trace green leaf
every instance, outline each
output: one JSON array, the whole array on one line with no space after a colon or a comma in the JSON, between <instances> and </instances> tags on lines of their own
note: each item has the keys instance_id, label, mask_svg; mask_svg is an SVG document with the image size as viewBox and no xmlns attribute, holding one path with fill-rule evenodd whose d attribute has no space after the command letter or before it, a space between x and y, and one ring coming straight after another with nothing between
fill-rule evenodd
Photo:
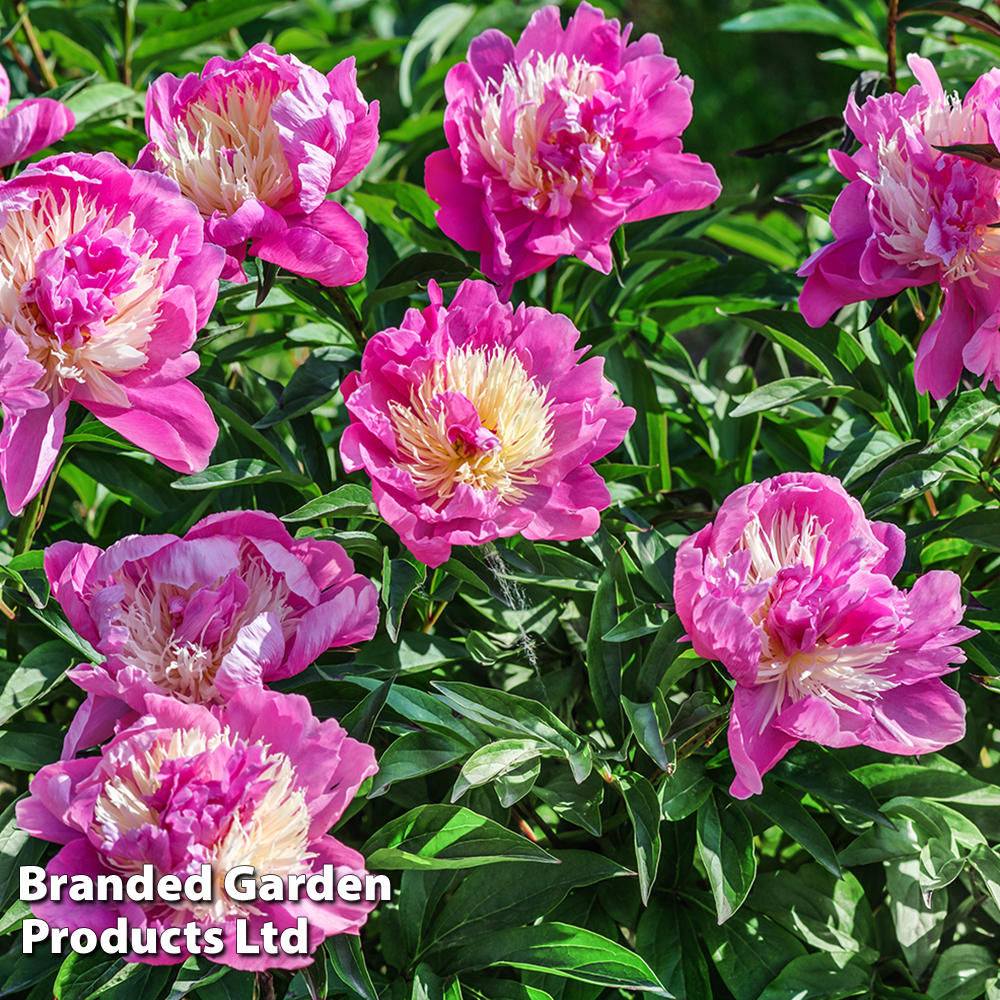
<instances>
[{"instance_id":1,"label":"green leaf","mask_svg":"<svg viewBox=\"0 0 1000 1000\"><path fill-rule=\"evenodd\" d=\"M856 812L860 815L886 826L892 825L880 811L877 801L865 785L855 777L827 750L817 744L803 741L797 744L788 755L771 770L771 777Z\"/></svg>"},{"instance_id":2,"label":"green leaf","mask_svg":"<svg viewBox=\"0 0 1000 1000\"><path fill-rule=\"evenodd\" d=\"M78 658L70 647L57 639L35 647L26 654L18 666L0 661L0 724L6 723L18 712L42 698L55 687Z\"/></svg>"},{"instance_id":3,"label":"green leaf","mask_svg":"<svg viewBox=\"0 0 1000 1000\"><path fill-rule=\"evenodd\" d=\"M616 746L623 740L623 715L621 701L621 679L624 666L622 649L619 643L606 641L603 637L618 625L617 597L617 587L613 570L609 567L601 576L593 601L593 607L587 637L586 665L592 694L599 713L607 728L608 735Z\"/></svg>"},{"instance_id":4,"label":"green leaf","mask_svg":"<svg viewBox=\"0 0 1000 1000\"><path fill-rule=\"evenodd\" d=\"M336 934L327 941L327 949L332 968L343 983L365 1000L379 1000L379 995L373 984L361 947L360 939L357 935L345 934Z\"/></svg>"},{"instance_id":5,"label":"green leaf","mask_svg":"<svg viewBox=\"0 0 1000 1000\"><path fill-rule=\"evenodd\" d=\"M661 896L651 901L639 921L636 931L636 950L649 965L669 993L677 997L692 998L711 997L708 967L691 916L674 896Z\"/></svg>"},{"instance_id":6,"label":"green leaf","mask_svg":"<svg viewBox=\"0 0 1000 1000\"><path fill-rule=\"evenodd\" d=\"M460 950L455 960L459 971L503 965L552 974L616 989L650 991L665 996L670 996L643 960L619 944L586 929L554 922L501 931Z\"/></svg>"},{"instance_id":7,"label":"green leaf","mask_svg":"<svg viewBox=\"0 0 1000 1000\"><path fill-rule=\"evenodd\" d=\"M201 472L179 478L170 485L176 490L204 490L263 482L283 482L300 488L312 486L311 481L303 476L280 468L260 459L252 458L241 458L210 466Z\"/></svg>"},{"instance_id":8,"label":"green leaf","mask_svg":"<svg viewBox=\"0 0 1000 1000\"><path fill-rule=\"evenodd\" d=\"M371 799L384 794L393 783L437 771L447 767L468 754L468 744L449 736L439 733L419 731L405 734L390 745L379 760L379 770L367 798Z\"/></svg>"},{"instance_id":9,"label":"green leaf","mask_svg":"<svg viewBox=\"0 0 1000 1000\"><path fill-rule=\"evenodd\" d=\"M988 948L972 944L958 944L950 947L942 953L927 988L928 995L938 1000L974 1000L979 997L987 984L997 974L997 960Z\"/></svg>"},{"instance_id":10,"label":"green leaf","mask_svg":"<svg viewBox=\"0 0 1000 1000\"><path fill-rule=\"evenodd\" d=\"M699 808L697 816L697 840L699 853L708 875L715 901L719 924L725 923L742 905L754 881L757 865L750 825L734 801L716 792Z\"/></svg>"},{"instance_id":11,"label":"green leaf","mask_svg":"<svg viewBox=\"0 0 1000 1000\"><path fill-rule=\"evenodd\" d=\"M931 434L929 442L924 451L939 453L948 451L965 442L966 438L989 420L1000 408L1000 404L988 398L979 390L971 390L959 394L950 408L943 413Z\"/></svg>"},{"instance_id":12,"label":"green leaf","mask_svg":"<svg viewBox=\"0 0 1000 1000\"><path fill-rule=\"evenodd\" d=\"M846 872L839 878L817 865L807 864L793 872L782 870L760 875L755 883L750 904L812 947L828 952L852 952L871 962L878 960L873 914L862 887L853 873Z\"/></svg>"},{"instance_id":13,"label":"green leaf","mask_svg":"<svg viewBox=\"0 0 1000 1000\"><path fill-rule=\"evenodd\" d=\"M482 785L494 780L526 763L536 760L542 754L550 755L557 752L554 748L538 741L522 739L501 739L475 751L462 768L451 794L451 801L454 802L471 788Z\"/></svg>"},{"instance_id":14,"label":"green leaf","mask_svg":"<svg viewBox=\"0 0 1000 1000\"><path fill-rule=\"evenodd\" d=\"M182 11L169 10L146 24L138 46L132 57L137 60L143 60L174 50L187 48L201 42L224 34L230 30L257 18L282 5L281 0L214 0L210 3L199 4Z\"/></svg>"},{"instance_id":15,"label":"green leaf","mask_svg":"<svg viewBox=\"0 0 1000 1000\"><path fill-rule=\"evenodd\" d=\"M555 908L570 890L616 877L634 875L628 870L602 855L580 850L552 851L559 864L540 867L536 864L509 862L501 866L475 870L466 876L428 931L425 940L434 942L435 948L450 947L508 928L531 924Z\"/></svg>"},{"instance_id":16,"label":"green leaf","mask_svg":"<svg viewBox=\"0 0 1000 1000\"><path fill-rule=\"evenodd\" d=\"M368 840L362 850L370 870L464 868L513 860L555 863L553 856L525 838L466 808L441 804L428 804L411 810L402 816L390 822Z\"/></svg>"},{"instance_id":17,"label":"green leaf","mask_svg":"<svg viewBox=\"0 0 1000 1000\"><path fill-rule=\"evenodd\" d=\"M640 775L635 773L616 777L615 782L622 792L634 832L634 843L637 861L641 896L644 904L648 902L655 881L660 859L661 841L659 829L660 821L660 809L656 792L648 780Z\"/></svg>"},{"instance_id":18,"label":"green leaf","mask_svg":"<svg viewBox=\"0 0 1000 1000\"><path fill-rule=\"evenodd\" d=\"M15 811L16 803L26 796L21 795L0 814L0 901L5 901L11 888L11 881L16 868L19 868L19 856L31 838L29 834L17 825Z\"/></svg>"},{"instance_id":19,"label":"green leaf","mask_svg":"<svg viewBox=\"0 0 1000 1000\"><path fill-rule=\"evenodd\" d=\"M879 40L853 23L840 17L833 11L809 4L788 3L781 6L747 12L722 24L720 30L736 32L772 32L781 31L801 33L808 32L837 37L850 46L879 47Z\"/></svg>"},{"instance_id":20,"label":"green leaf","mask_svg":"<svg viewBox=\"0 0 1000 1000\"><path fill-rule=\"evenodd\" d=\"M143 994L152 966L126 962L124 958L118 958L95 952L88 955L71 952L60 968L53 989L55 1000L93 1000L98 997L105 997L109 1000L114 996L121 1000Z\"/></svg>"},{"instance_id":21,"label":"green leaf","mask_svg":"<svg viewBox=\"0 0 1000 1000\"><path fill-rule=\"evenodd\" d=\"M841 396L850 392L852 387L831 385L827 380L806 376L798 376L770 382L751 392L740 400L739 405L729 413L730 417L739 417L780 408L794 402L832 396Z\"/></svg>"},{"instance_id":22,"label":"green leaf","mask_svg":"<svg viewBox=\"0 0 1000 1000\"><path fill-rule=\"evenodd\" d=\"M735 914L723 925L717 925L714 908L707 897L697 912L699 925L718 973L737 1000L757 1000L763 990L795 959L805 954L806 949L798 939L766 917L745 908ZM699 893L697 897L699 904L705 894Z\"/></svg>"},{"instance_id":23,"label":"green leaf","mask_svg":"<svg viewBox=\"0 0 1000 1000\"><path fill-rule=\"evenodd\" d=\"M46 764L52 763L60 758L63 744L63 734L60 727L49 724L29 722L7 723L0 732L0 762L16 770L35 771Z\"/></svg>"},{"instance_id":24,"label":"green leaf","mask_svg":"<svg viewBox=\"0 0 1000 1000\"><path fill-rule=\"evenodd\" d=\"M665 744L665 734L670 725L670 714L664 698L660 691L654 691L654 702L637 703L623 697L622 702L629 722L639 744L663 772L669 771L673 762L673 746L671 742L669 756Z\"/></svg>"},{"instance_id":25,"label":"green leaf","mask_svg":"<svg viewBox=\"0 0 1000 1000\"><path fill-rule=\"evenodd\" d=\"M657 631L666 623L670 616L669 612L653 604L641 604L630 612L601 638L606 642L621 642Z\"/></svg>"},{"instance_id":26,"label":"green leaf","mask_svg":"<svg viewBox=\"0 0 1000 1000\"><path fill-rule=\"evenodd\" d=\"M572 775L567 769L562 769L556 777L541 785L536 783L533 789L533 794L550 807L560 817L586 830L596 837L601 836L602 829L600 807L604 792L605 783L594 771L581 783L577 784Z\"/></svg>"},{"instance_id":27,"label":"green leaf","mask_svg":"<svg viewBox=\"0 0 1000 1000\"><path fill-rule=\"evenodd\" d=\"M797 799L781 789L771 780L764 782L763 791L752 798L752 804L787 833L833 874L838 877L843 873L832 844L817 822Z\"/></svg>"},{"instance_id":28,"label":"green leaf","mask_svg":"<svg viewBox=\"0 0 1000 1000\"><path fill-rule=\"evenodd\" d=\"M375 511L370 489L355 484L348 484L329 493L314 499L292 512L282 516L281 520L287 522L298 522L327 516L346 517L371 513Z\"/></svg>"},{"instance_id":29,"label":"green leaf","mask_svg":"<svg viewBox=\"0 0 1000 1000\"><path fill-rule=\"evenodd\" d=\"M371 692L349 713L341 719L341 725L347 731L350 738L363 743L369 742L376 722L386 702L396 676L393 676Z\"/></svg>"},{"instance_id":30,"label":"green leaf","mask_svg":"<svg viewBox=\"0 0 1000 1000\"><path fill-rule=\"evenodd\" d=\"M1000 551L1000 511L995 507L981 507L963 514L951 521L944 529L948 536L964 539L990 551Z\"/></svg>"},{"instance_id":31,"label":"green leaf","mask_svg":"<svg viewBox=\"0 0 1000 1000\"><path fill-rule=\"evenodd\" d=\"M800 957L794 960L771 982L760 996L760 1000L840 1000L868 993L873 977L872 967L856 955L848 952L825 952Z\"/></svg>"},{"instance_id":32,"label":"green leaf","mask_svg":"<svg viewBox=\"0 0 1000 1000\"><path fill-rule=\"evenodd\" d=\"M461 682L444 682L434 681L433 686L462 713L479 724L518 736L533 738L564 752L579 783L590 773L592 765L592 752L589 745L556 717L550 710L533 700L497 690Z\"/></svg>"},{"instance_id":33,"label":"green leaf","mask_svg":"<svg viewBox=\"0 0 1000 1000\"><path fill-rule=\"evenodd\" d=\"M946 478L953 477L971 481L976 478L957 464L954 457L919 454L902 458L894 462L882 471L864 498L863 503L867 516L873 517L882 512L894 508L915 498Z\"/></svg>"},{"instance_id":34,"label":"green leaf","mask_svg":"<svg viewBox=\"0 0 1000 1000\"><path fill-rule=\"evenodd\" d=\"M212 982L220 978L230 971L227 967L198 956L191 956L181 966L177 977L170 991L164 1000L181 1000L198 987Z\"/></svg>"},{"instance_id":35,"label":"green leaf","mask_svg":"<svg viewBox=\"0 0 1000 1000\"><path fill-rule=\"evenodd\" d=\"M421 564L417 565L405 557L390 559L387 548L383 555L383 572L381 596L387 610L385 622L390 639L394 642L398 639L402 615L407 602L414 591L424 583L427 568Z\"/></svg>"},{"instance_id":36,"label":"green leaf","mask_svg":"<svg viewBox=\"0 0 1000 1000\"><path fill-rule=\"evenodd\" d=\"M337 392L344 374L357 367L359 360L358 354L349 347L332 346L315 348L300 366L296 368L283 391L279 402L254 424L255 429L261 430L308 413L329 401Z\"/></svg>"},{"instance_id":37,"label":"green leaf","mask_svg":"<svg viewBox=\"0 0 1000 1000\"><path fill-rule=\"evenodd\" d=\"M414 295L426 287L431 280L444 284L451 284L463 281L474 273L474 269L452 255L440 253L417 253L402 259L392 266L382 277L375 288L365 299L362 305L362 321L366 322L371 313L377 306L389 301ZM398 205L420 218L423 213L415 206L403 204L399 201L400 188L406 189L412 185L368 185L369 192L384 197L384 188L392 187ZM430 226L434 225L433 211L436 207L422 189L413 188L430 204L430 220L424 223Z\"/></svg>"},{"instance_id":38,"label":"green leaf","mask_svg":"<svg viewBox=\"0 0 1000 1000\"><path fill-rule=\"evenodd\" d=\"M941 940L945 916L948 911L946 890L926 894L920 880L920 862L916 857L887 860L885 870L889 908L896 930L896 935L913 978L919 979L933 959Z\"/></svg>"},{"instance_id":39,"label":"green leaf","mask_svg":"<svg viewBox=\"0 0 1000 1000\"><path fill-rule=\"evenodd\" d=\"M673 773L662 777L658 787L658 796L662 818L674 822L680 821L698 810L712 793L715 784L705 774L705 763L699 758L690 756L678 761Z\"/></svg>"}]
</instances>

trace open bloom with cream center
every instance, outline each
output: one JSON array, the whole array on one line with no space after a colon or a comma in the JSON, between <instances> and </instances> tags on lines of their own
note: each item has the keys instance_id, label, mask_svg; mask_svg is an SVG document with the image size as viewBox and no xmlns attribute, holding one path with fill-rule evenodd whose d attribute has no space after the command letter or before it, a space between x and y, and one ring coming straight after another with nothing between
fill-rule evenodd
<instances>
[{"instance_id":1,"label":"open bloom with cream center","mask_svg":"<svg viewBox=\"0 0 1000 1000\"><path fill-rule=\"evenodd\" d=\"M447 76L445 130L450 149L432 154L426 164L427 193L442 207L435 215L442 230L465 248L482 254L481 271L504 286L546 268L561 255L572 254L606 274L612 269L610 238L622 223L709 205L722 190L713 167L682 151L680 135L691 119L691 80L680 76L676 61L663 55L661 42L651 33L628 45L629 26L622 32L617 20L606 21L601 11L583 2L563 29L556 5L536 11L516 46L498 30L490 29L471 42L467 62L453 67Z\"/></svg>"},{"instance_id":2,"label":"open bloom with cream center","mask_svg":"<svg viewBox=\"0 0 1000 1000\"><path fill-rule=\"evenodd\" d=\"M121 717L144 710L146 694L166 694L187 703L222 704L242 689L297 674L328 649L372 638L378 622L377 592L371 581L355 573L352 561L337 542L307 538L294 541L274 514L240 511L213 515L199 522L184 536L130 536L106 550L61 540L45 552L45 568L53 592L76 631L107 658L100 666L78 666L68 675L90 694L69 728L66 753L106 740Z\"/></svg>"},{"instance_id":3,"label":"open bloom with cream center","mask_svg":"<svg viewBox=\"0 0 1000 1000\"><path fill-rule=\"evenodd\" d=\"M824 324L836 310L849 303L896 294L905 288L940 282L945 295L942 312L920 340L915 366L916 389L942 399L958 385L964 367L1000 387L1000 172L935 148L939 146L989 143L1000 128L990 131L1000 93L1000 70L992 70L979 79L963 101L945 93L930 61L911 54L907 60L919 83L904 94L894 93L868 99L860 109L851 95L844 118L862 146L853 156L831 149L831 162L850 182L835 203L829 220L836 239L806 260L799 273L808 276L799 304L803 315L813 327Z\"/></svg>"},{"instance_id":4,"label":"open bloom with cream center","mask_svg":"<svg viewBox=\"0 0 1000 1000\"><path fill-rule=\"evenodd\" d=\"M58 141L75 127L75 116L65 104L49 98L33 98L22 101L9 113L10 83L6 72L0 65L0 168L26 158Z\"/></svg>"},{"instance_id":5,"label":"open bloom with cream center","mask_svg":"<svg viewBox=\"0 0 1000 1000\"><path fill-rule=\"evenodd\" d=\"M364 276L367 263L367 237L359 224L337 203L325 200L328 193L342 188L367 165L377 144L378 102L367 105L358 89L353 57L344 61L325 76L290 55L278 55L271 46L261 42L234 63L218 57L209 60L201 74L190 74L182 79L166 73L156 79L147 93L146 126L150 142L138 157L137 168L165 172L202 211L209 240L227 249L226 279L245 282L241 265L250 239L251 254L332 287L352 284Z\"/></svg>"},{"instance_id":6,"label":"open bloom with cream center","mask_svg":"<svg viewBox=\"0 0 1000 1000\"><path fill-rule=\"evenodd\" d=\"M361 370L344 380L343 392L352 420L341 441L341 456L348 472L364 468L373 479L373 496L381 513L417 557L433 567L447 561L452 544L479 544L521 532L528 538L573 539L591 535L599 525L599 513L611 500L603 481L589 465L621 443L636 414L613 397L613 386L603 378L603 359L577 363L584 351L574 349L579 333L568 319L539 308L512 307L499 301L494 287L485 282L467 281L461 285L448 308L436 283L429 284L430 306L423 311L409 310L401 327L380 332L366 344Z\"/></svg>"},{"instance_id":7,"label":"open bloom with cream center","mask_svg":"<svg viewBox=\"0 0 1000 1000\"><path fill-rule=\"evenodd\" d=\"M955 644L977 634L961 625L960 577L950 572L931 572L919 577L910 592L897 589L891 580L902 564L905 536L894 524L866 520L862 509L835 478L821 475L789 473L741 488L724 500L714 521L679 546L674 581L675 606L699 656L721 661L736 681L728 741L736 773L731 793L742 798L762 791L761 777L802 738L833 747L863 744L891 753L913 755L936 751L964 736L964 703L939 677L966 658Z\"/></svg>"},{"instance_id":8,"label":"open bloom with cream center","mask_svg":"<svg viewBox=\"0 0 1000 1000\"><path fill-rule=\"evenodd\" d=\"M223 253L204 241L201 217L169 179L130 170L108 153L93 156L74 154L50 158L0 185L0 403L4 418L0 444L0 476L9 509L16 514L38 493L56 462L70 402L75 399L106 424L172 468L189 474L204 468L219 431L202 394L185 378L198 368L198 355L188 350L215 303Z\"/></svg>"},{"instance_id":9,"label":"open bloom with cream center","mask_svg":"<svg viewBox=\"0 0 1000 1000\"><path fill-rule=\"evenodd\" d=\"M99 934L123 915L141 940L149 929L160 931L190 922L223 928L225 951L212 959L240 969L293 968L311 964L309 955L243 955L236 951L236 919L246 920L247 942L261 946L261 926L270 920L280 931L306 916L310 953L330 934L357 933L375 902L268 901L261 891L255 901L237 901L226 894L222 883L229 868L250 864L258 877L319 873L325 864L334 864L335 880L349 873L365 876L363 856L327 834L365 779L377 770L372 747L349 738L335 719L316 720L305 697L245 688L223 708L209 708L155 695L148 696L145 714L103 748L100 756L60 761L42 768L31 782L29 797L17 803L18 825L35 836L65 845L47 866L47 875L120 875L124 880L153 864L155 879L171 873L182 880L211 864L215 883L211 902L131 902L44 901L33 904L35 915L53 927L88 927ZM131 954L128 959L157 964L179 964L191 954L179 936L180 954Z\"/></svg>"}]
</instances>

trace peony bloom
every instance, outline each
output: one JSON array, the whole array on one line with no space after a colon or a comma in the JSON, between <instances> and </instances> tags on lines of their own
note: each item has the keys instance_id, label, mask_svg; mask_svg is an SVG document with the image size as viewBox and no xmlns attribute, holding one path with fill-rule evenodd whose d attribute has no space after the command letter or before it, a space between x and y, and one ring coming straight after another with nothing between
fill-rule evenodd
<instances>
[{"instance_id":1,"label":"peony bloom","mask_svg":"<svg viewBox=\"0 0 1000 1000\"><path fill-rule=\"evenodd\" d=\"M661 41L650 33L629 46L617 20L606 21L601 11L583 2L563 30L557 6L546 6L534 14L516 46L498 30L490 29L471 42L467 62L451 68L446 81L445 133L450 147L427 158L425 177L428 194L442 207L435 216L443 231L465 248L482 254L482 273L505 286L548 267L562 255L572 254L606 274L613 267L609 242L620 225L682 210L703 208L715 200L722 189L712 166L683 151L680 135L692 118L692 80L680 76L676 61L663 55Z\"/></svg>"},{"instance_id":2,"label":"peony bloom","mask_svg":"<svg viewBox=\"0 0 1000 1000\"><path fill-rule=\"evenodd\" d=\"M410 308L400 329L383 330L366 344L360 373L351 373L341 387L352 420L341 441L341 457L348 472L364 468L372 478L373 496L380 512L417 557L432 567L447 561L452 544L477 545L521 532L529 539L577 539L594 533L610 497L605 484L589 465L621 443L636 414L613 397L613 387L603 376L603 358L577 363L585 350L573 350L579 334L569 319L538 308L512 307L499 301L494 287L482 281L465 281L447 309L437 284L429 283L430 304L422 313Z\"/></svg>"},{"instance_id":3,"label":"peony bloom","mask_svg":"<svg viewBox=\"0 0 1000 1000\"><path fill-rule=\"evenodd\" d=\"M224 279L246 281L240 265L247 255L247 241L252 239L251 254L331 287L353 284L364 276L367 264L367 235L346 210L325 196L345 186L368 164L378 142L378 101L368 105L357 87L353 57L345 60L325 76L290 55L278 55L271 46L261 42L234 63L216 56L208 61L201 75L190 74L180 80L168 73L156 78L147 93L146 128L150 141L136 161L139 169L165 172L199 208L205 220L207 238L228 251Z\"/></svg>"},{"instance_id":4,"label":"peony bloom","mask_svg":"<svg viewBox=\"0 0 1000 1000\"><path fill-rule=\"evenodd\" d=\"M47 159L0 185L0 404L4 418L0 444L0 477L10 511L16 514L39 492L57 460L70 400L77 400L108 426L173 469L188 473L204 469L219 432L203 395L185 378L199 367L196 354L188 350L215 303L223 252L204 242L202 221L169 179L126 169L111 153L94 156L71 154Z\"/></svg>"},{"instance_id":5,"label":"peony bloom","mask_svg":"<svg viewBox=\"0 0 1000 1000\"><path fill-rule=\"evenodd\" d=\"M171 535L127 537L104 551L94 546L61 541L46 550L44 566L53 592L74 628L106 658L103 664L78 666L68 675L90 694L69 728L66 750L69 754L110 737L116 721L130 712L143 712L147 694L167 694L183 702L216 705L232 699L238 691L299 673L329 648L372 638L378 622L377 591L369 580L355 573L352 561L337 542L307 538L293 541L282 523L272 514L248 510L211 515L194 526L182 539Z\"/></svg>"},{"instance_id":6,"label":"peony bloom","mask_svg":"<svg viewBox=\"0 0 1000 1000\"><path fill-rule=\"evenodd\" d=\"M99 934L126 917L132 942L190 922L223 928L225 951L211 959L240 969L293 968L311 964L309 955L265 954L260 928L269 921L280 929L295 927L298 917L307 917L309 953L327 936L357 932L375 903L294 901L239 902L228 895L222 885L229 868L253 865L256 876L316 873L332 863L336 880L349 873L365 876L363 856L325 833L342 814L366 777L377 771L372 747L349 738L335 719L316 720L305 697L244 688L224 707L209 708L155 695L148 696L146 713L94 756L48 764L31 780L29 797L17 803L17 824L32 835L64 845L46 867L49 876L141 875L145 864L153 865L155 880L170 873L183 880L210 863L215 881L212 901L86 902L48 899L33 904L34 914L54 928L89 928ZM185 936L173 942L180 953L132 953L128 960L174 965L191 956ZM261 948L259 955L241 955L235 950L237 920L246 919L246 941Z\"/></svg>"},{"instance_id":7,"label":"peony bloom","mask_svg":"<svg viewBox=\"0 0 1000 1000\"><path fill-rule=\"evenodd\" d=\"M963 367L1000 386L1000 234L995 225L1000 216L1000 171L936 150L935 146L988 143L1000 129L995 106L1000 85L1000 70L992 70L979 79L963 101L945 93L930 61L912 54L907 62L920 83L906 91L868 99L860 109L850 95L844 118L862 146L852 157L831 149L831 162L850 182L835 203L829 220L836 239L806 260L799 273L808 276L798 304L809 325L820 326L845 304L896 294L905 288L940 282L944 293L943 310L921 339L915 363L916 389L942 399L958 386Z\"/></svg>"},{"instance_id":8,"label":"peony bloom","mask_svg":"<svg viewBox=\"0 0 1000 1000\"><path fill-rule=\"evenodd\" d=\"M714 521L678 548L674 585L675 606L699 656L721 661L736 681L728 741L737 776L730 791L740 799L762 791L762 777L802 738L836 748L863 744L893 754L913 755L936 751L964 736L964 703L939 677L966 658L955 644L977 633L958 625L963 615L959 576L950 572L928 572L906 593L891 583L903 560L905 535L895 525L866 519L861 507L834 478L813 473L790 473L740 488L723 502Z\"/></svg>"},{"instance_id":9,"label":"peony bloom","mask_svg":"<svg viewBox=\"0 0 1000 1000\"><path fill-rule=\"evenodd\" d=\"M6 71L0 65L0 168L28 157L60 140L75 127L75 117L68 107L60 102L49 98L35 98L22 101L8 114L7 110L10 97L10 84Z\"/></svg>"}]
</instances>

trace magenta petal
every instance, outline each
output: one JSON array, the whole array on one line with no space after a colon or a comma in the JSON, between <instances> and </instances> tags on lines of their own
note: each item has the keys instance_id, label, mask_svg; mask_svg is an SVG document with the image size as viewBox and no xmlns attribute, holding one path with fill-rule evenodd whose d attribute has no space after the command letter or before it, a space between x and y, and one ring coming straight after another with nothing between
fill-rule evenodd
<instances>
[{"instance_id":1,"label":"magenta petal","mask_svg":"<svg viewBox=\"0 0 1000 1000\"><path fill-rule=\"evenodd\" d=\"M965 706L959 695L938 678L932 678L910 685L898 687L884 693L872 709L873 719L870 731L865 740L865 744L888 753L911 755L935 752L962 739L965 734Z\"/></svg>"},{"instance_id":2,"label":"magenta petal","mask_svg":"<svg viewBox=\"0 0 1000 1000\"><path fill-rule=\"evenodd\" d=\"M218 427L201 391L189 382L183 380L161 387L143 387L129 392L131 407L115 407L93 401L85 404L101 421L121 433L123 437L149 452L169 467L188 474L203 470L208 464L210 454L218 437Z\"/></svg>"},{"instance_id":3,"label":"magenta petal","mask_svg":"<svg viewBox=\"0 0 1000 1000\"><path fill-rule=\"evenodd\" d=\"M763 790L762 775L771 769L799 740L776 729L772 724L776 708L773 687L768 685L750 687L738 684L735 690L728 734L730 754L736 769L736 775L729 792L736 798L744 799Z\"/></svg>"},{"instance_id":4,"label":"magenta petal","mask_svg":"<svg viewBox=\"0 0 1000 1000\"><path fill-rule=\"evenodd\" d=\"M3 487L8 510L14 515L20 514L29 501L38 494L54 467L62 441L69 402L67 398L57 404L47 401L46 405L28 410L20 417L5 415L3 429L0 433L0 483Z\"/></svg>"},{"instance_id":5,"label":"magenta petal","mask_svg":"<svg viewBox=\"0 0 1000 1000\"><path fill-rule=\"evenodd\" d=\"M304 277L313 278L326 286L341 286L354 284L364 276L367 265L367 235L355 219L340 204L325 200L315 212L306 215L285 217L287 229L254 240L251 253Z\"/></svg>"}]
</instances>

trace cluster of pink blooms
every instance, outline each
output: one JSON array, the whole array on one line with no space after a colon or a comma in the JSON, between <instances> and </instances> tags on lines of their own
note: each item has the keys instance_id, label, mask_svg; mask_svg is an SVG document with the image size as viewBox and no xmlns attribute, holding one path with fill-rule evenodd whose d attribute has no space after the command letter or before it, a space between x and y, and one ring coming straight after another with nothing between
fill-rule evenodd
<instances>
[{"instance_id":1,"label":"cluster of pink blooms","mask_svg":"<svg viewBox=\"0 0 1000 1000\"><path fill-rule=\"evenodd\" d=\"M428 306L367 341L361 366L342 386L350 421L339 447L347 471L366 470L380 512L414 554L432 568L449 560L454 545L479 545L520 533L529 539L570 540L593 535L611 495L592 465L622 443L634 419L566 316L507 303L512 285L570 254L608 274L613 233L624 223L709 205L721 192L714 168L682 150L681 133L691 119L691 84L651 34L631 44L617 22L583 2L564 28L554 5L536 12L516 45L499 31L484 32L446 79L448 147L427 160L426 182L444 232L480 256L489 282L465 281L448 304L431 281ZM219 884L210 904L37 904L34 912L56 926L104 929L124 915L133 926L161 930L193 922L221 927L230 946L239 920L249 920L251 944L269 920L281 931L307 916L310 952L329 934L356 933L374 903L242 902L227 896L221 878L236 864L273 874L364 873L364 858L326 833L376 766L372 748L350 739L335 720L317 721L305 698L269 691L267 684L301 672L326 650L371 639L378 621L376 590L335 542L293 538L270 513L213 514L184 535L131 536L108 548L58 542L44 556L52 592L75 629L103 659L70 672L87 696L67 734L63 759L40 770L16 813L23 830L62 845L49 874L193 874L210 862ZM378 142L378 107L359 92L352 59L324 75L262 43L234 62L213 57L200 74L160 76L148 89L146 146L132 170L109 154L52 156L0 184L0 484L15 515L41 491L57 462L72 401L176 471L204 469L219 432L206 402L188 378L199 365L191 344L215 305L219 278L242 282L247 254L329 286L355 284L367 271L367 234L330 194L344 188L370 162ZM681 545L676 562L675 605L698 655L721 661L736 681L729 737L738 798L762 791L762 778L800 739L911 755L937 750L963 736L964 705L940 677L963 660L959 577L929 572L905 592L891 582L903 562L903 532L868 519L838 481L816 474L790 474L740 489L724 502L714 522ZM831 154L849 183L830 217L836 240L807 261L801 311L816 326L846 303L940 281L946 306L919 346L916 386L941 397L957 386L963 365L1000 386L999 173L934 148L1000 138L993 70L960 102L945 95L928 61L910 57L919 87L848 107L847 119L863 147L854 157ZM0 121L0 162L31 156L73 128L73 116L58 102L36 99ZM248 970L307 964L309 956L247 956L228 946L223 961ZM183 954L134 958L179 963Z\"/></svg>"}]
</instances>

